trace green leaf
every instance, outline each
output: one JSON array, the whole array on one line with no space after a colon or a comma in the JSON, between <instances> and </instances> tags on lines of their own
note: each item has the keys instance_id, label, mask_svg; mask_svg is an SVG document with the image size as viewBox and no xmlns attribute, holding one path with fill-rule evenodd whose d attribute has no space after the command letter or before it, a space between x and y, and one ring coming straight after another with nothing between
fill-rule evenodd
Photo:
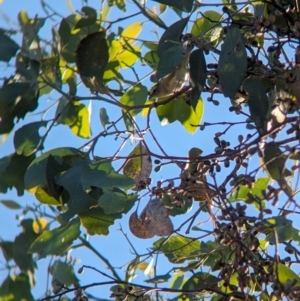
<instances>
[{"instance_id":1,"label":"green leaf","mask_svg":"<svg viewBox=\"0 0 300 301\"><path fill-rule=\"evenodd\" d=\"M20 300L33 301L35 300L32 295L31 292L31 280L29 275L25 273L21 273L17 275L15 275L12 279L10 275L6 278L0 286L0 300L3 301L15 301Z\"/></svg>"},{"instance_id":2,"label":"green leaf","mask_svg":"<svg viewBox=\"0 0 300 301\"><path fill-rule=\"evenodd\" d=\"M69 125L69 126L73 125L78 117L78 115L80 107L80 102L76 101L72 101L72 102L65 97L63 95L59 100L55 115L56 116L57 116L56 122L62 124Z\"/></svg>"},{"instance_id":3,"label":"green leaf","mask_svg":"<svg viewBox=\"0 0 300 301\"><path fill-rule=\"evenodd\" d=\"M164 52L168 49L173 47L179 44L180 40L183 30L186 26L189 19L189 17L186 17L174 23L167 28L161 37L159 41L157 52L158 52L158 56L161 57Z\"/></svg>"},{"instance_id":4,"label":"green leaf","mask_svg":"<svg viewBox=\"0 0 300 301\"><path fill-rule=\"evenodd\" d=\"M13 260L13 247L14 243L10 241L5 241L1 240L0 243L0 247L5 260L8 262L8 261ZM1 292L1 287L0 290Z\"/></svg>"},{"instance_id":5,"label":"green leaf","mask_svg":"<svg viewBox=\"0 0 300 301\"><path fill-rule=\"evenodd\" d=\"M68 287L72 285L79 285L79 281L74 272L74 270L73 265L58 260L56 261L55 261L51 268L52 274L52 280L56 279L57 280L61 283Z\"/></svg>"},{"instance_id":6,"label":"green leaf","mask_svg":"<svg viewBox=\"0 0 300 301\"><path fill-rule=\"evenodd\" d=\"M249 193L256 197L260 199L261 202L254 202L254 206L259 210L266 207L265 205L264 198L262 191L267 189L267 187L270 181L270 178L258 178L251 189L248 186L242 185L239 186L237 191L234 192L230 198L230 200L235 200L233 201L241 200L245 201L249 199L248 195Z\"/></svg>"},{"instance_id":7,"label":"green leaf","mask_svg":"<svg viewBox=\"0 0 300 301\"><path fill-rule=\"evenodd\" d=\"M38 98L38 93L35 86L31 86L30 83L25 83L18 82L5 85L0 89L0 134L9 133L13 127L16 119L24 118L27 113L32 111L36 109L38 104L37 102Z\"/></svg>"},{"instance_id":8,"label":"green leaf","mask_svg":"<svg viewBox=\"0 0 300 301\"><path fill-rule=\"evenodd\" d=\"M88 108L83 104L79 102L73 103L74 106L78 106L78 114L74 123L70 125L70 130L71 128L72 133L79 137L84 138L88 138L91 136L90 123L90 118Z\"/></svg>"},{"instance_id":9,"label":"green leaf","mask_svg":"<svg viewBox=\"0 0 300 301\"><path fill-rule=\"evenodd\" d=\"M191 104L194 109L196 109L201 93L202 92L206 82L206 63L203 51L202 49L197 49L190 54L189 62L190 68L190 79L193 86L194 93L192 92L190 95ZM196 93L195 95L193 94Z\"/></svg>"},{"instance_id":10,"label":"green leaf","mask_svg":"<svg viewBox=\"0 0 300 301\"><path fill-rule=\"evenodd\" d=\"M12 200L0 200L0 204L1 203L6 207L10 209L22 209L22 207L16 202Z\"/></svg>"},{"instance_id":11,"label":"green leaf","mask_svg":"<svg viewBox=\"0 0 300 301\"><path fill-rule=\"evenodd\" d=\"M97 14L96 10L88 6L84 6L81 10L84 15L76 24L77 25L73 28L76 29L88 26L94 25L97 20Z\"/></svg>"},{"instance_id":12,"label":"green leaf","mask_svg":"<svg viewBox=\"0 0 300 301\"><path fill-rule=\"evenodd\" d=\"M56 184L64 187L68 192L70 196L68 203L68 211L62 214L59 219L61 223L65 223L74 216L74 215L87 210L92 207L96 205L95 201L91 198L89 196L86 192L88 188L85 183L89 181L85 178L89 169L87 162L80 160L74 162L74 166L67 170L67 171L56 177Z\"/></svg>"},{"instance_id":13,"label":"green leaf","mask_svg":"<svg viewBox=\"0 0 300 301\"><path fill-rule=\"evenodd\" d=\"M24 177L27 169L29 165L33 160L36 155L26 156L15 154L13 154L0 159L0 192L6 193L8 189L15 187L19 196L23 195L25 187L24 186Z\"/></svg>"},{"instance_id":14,"label":"green leaf","mask_svg":"<svg viewBox=\"0 0 300 301\"><path fill-rule=\"evenodd\" d=\"M0 30L0 61L2 61L9 62L12 57L14 57L19 49L19 45L4 33L6 32L2 30Z\"/></svg>"},{"instance_id":15,"label":"green leaf","mask_svg":"<svg viewBox=\"0 0 300 301\"><path fill-rule=\"evenodd\" d=\"M159 57L158 56L157 51L154 51L152 50L148 52L144 55L144 59L150 67L154 70L158 69L157 68L157 65L159 61Z\"/></svg>"},{"instance_id":16,"label":"green leaf","mask_svg":"<svg viewBox=\"0 0 300 301\"><path fill-rule=\"evenodd\" d=\"M164 275L160 275L156 276L153 278L152 278L144 281L147 283L163 283L168 281L171 277L172 276L168 273Z\"/></svg>"},{"instance_id":17,"label":"green leaf","mask_svg":"<svg viewBox=\"0 0 300 301\"><path fill-rule=\"evenodd\" d=\"M126 190L131 189L134 185L134 181L130 178L124 175L116 173L111 164L110 160L102 160L99 162L93 162L89 164L87 168L83 171L82 178L83 187L86 189L90 188L90 186L98 187L104 189L112 189L116 187Z\"/></svg>"},{"instance_id":18,"label":"green leaf","mask_svg":"<svg viewBox=\"0 0 300 301\"><path fill-rule=\"evenodd\" d=\"M223 45L222 45L217 72L218 72L220 83L225 97L233 98L237 92L245 78L247 67L247 54L245 48L244 42L242 36L238 27L229 27L227 31L226 37Z\"/></svg>"},{"instance_id":19,"label":"green leaf","mask_svg":"<svg viewBox=\"0 0 300 301\"><path fill-rule=\"evenodd\" d=\"M104 209L105 213L108 214L113 214L121 212L124 210L127 199L127 195L122 190L116 189L106 189L100 197L98 201L99 206Z\"/></svg>"},{"instance_id":20,"label":"green leaf","mask_svg":"<svg viewBox=\"0 0 300 301\"><path fill-rule=\"evenodd\" d=\"M72 244L74 240L78 238L80 234L80 222L78 218L75 218L66 225L52 230L47 230L42 233L32 244L28 252L31 253L38 253L40 258L44 258L49 255L55 255L59 256L68 250Z\"/></svg>"},{"instance_id":21,"label":"green leaf","mask_svg":"<svg viewBox=\"0 0 300 301\"><path fill-rule=\"evenodd\" d=\"M267 143L264 151L264 155L262 159L265 166L266 170L271 178L281 183L285 176L286 177L291 176L291 172L287 169L286 170L285 165L287 158L287 156L283 153L282 152L279 147L270 143Z\"/></svg>"},{"instance_id":22,"label":"green leaf","mask_svg":"<svg viewBox=\"0 0 300 301\"><path fill-rule=\"evenodd\" d=\"M295 281L295 285L296 287L300 287L300 278L295 272L285 265L281 263L274 263L273 268L277 278L281 285L286 285L289 281L290 283L294 281Z\"/></svg>"},{"instance_id":23,"label":"green leaf","mask_svg":"<svg viewBox=\"0 0 300 301\"><path fill-rule=\"evenodd\" d=\"M135 109L129 111L131 115L131 116L135 116L141 112L142 111L142 107L145 103L147 99L148 93L148 91L146 87L140 84L138 84L129 89L124 93L120 99L120 103L130 107L131 106L141 106L141 108Z\"/></svg>"},{"instance_id":24,"label":"green leaf","mask_svg":"<svg viewBox=\"0 0 300 301\"><path fill-rule=\"evenodd\" d=\"M222 31L222 26L217 23L221 20L222 16L219 12L210 10L209 10L202 13L202 17L198 19L194 22L192 27L191 34L195 37L200 37L204 39L208 43L216 41L216 42L220 39L220 35Z\"/></svg>"},{"instance_id":25,"label":"green leaf","mask_svg":"<svg viewBox=\"0 0 300 301\"><path fill-rule=\"evenodd\" d=\"M106 128L104 127L108 124L110 124L109 119L109 115L108 117L107 112L105 108L100 108L99 114L100 118L100 121L104 129Z\"/></svg>"},{"instance_id":26,"label":"green leaf","mask_svg":"<svg viewBox=\"0 0 300 301\"><path fill-rule=\"evenodd\" d=\"M33 220L31 219L27 219L20 222L23 227L23 232L16 236L14 241L13 248L13 256L14 260L22 272L23 271L30 271L33 273L36 268L36 264L31 254L28 253L30 246L37 237L38 236L33 230Z\"/></svg>"},{"instance_id":27,"label":"green leaf","mask_svg":"<svg viewBox=\"0 0 300 301\"><path fill-rule=\"evenodd\" d=\"M156 111L159 119L162 125L166 125L175 121L179 121L188 132L192 134L197 130L197 126L201 121L203 116L204 110L204 104L201 98L199 100L194 110L191 106L186 103L185 97L186 96L182 95L175 99L164 105L157 107Z\"/></svg>"},{"instance_id":28,"label":"green leaf","mask_svg":"<svg viewBox=\"0 0 300 301\"><path fill-rule=\"evenodd\" d=\"M121 10L125 12L126 10L125 0L108 0L108 5L109 7L114 6L116 6Z\"/></svg>"},{"instance_id":29,"label":"green leaf","mask_svg":"<svg viewBox=\"0 0 300 301\"><path fill-rule=\"evenodd\" d=\"M193 5L193 0L175 0L177 1L169 0L155 0L153 1L157 2L171 6L173 6L179 9L180 10L188 13L191 12Z\"/></svg>"},{"instance_id":30,"label":"green leaf","mask_svg":"<svg viewBox=\"0 0 300 301\"><path fill-rule=\"evenodd\" d=\"M174 71L179 64L183 61L184 57L183 52L184 54L184 49L182 45L178 45L174 44L174 46L167 49L161 54L159 62L157 67L156 78L160 79Z\"/></svg>"},{"instance_id":31,"label":"green leaf","mask_svg":"<svg viewBox=\"0 0 300 301\"><path fill-rule=\"evenodd\" d=\"M41 67L41 63L33 59L31 59L25 54L21 52L19 52L15 60L15 64L18 74L19 74L25 77L28 82L35 83L39 75Z\"/></svg>"},{"instance_id":32,"label":"green leaf","mask_svg":"<svg viewBox=\"0 0 300 301\"><path fill-rule=\"evenodd\" d=\"M142 30L143 26L143 23L141 22L135 22L131 24L122 32L121 37L122 37L121 42L123 44L127 44L127 43L131 44L131 45L135 43L135 40Z\"/></svg>"},{"instance_id":33,"label":"green leaf","mask_svg":"<svg viewBox=\"0 0 300 301\"><path fill-rule=\"evenodd\" d=\"M65 222L75 215L85 211L98 204L86 193L93 187L98 187L104 190L119 191L115 188L123 189L131 189L134 185L134 181L126 176L116 173L113 169L110 161L95 162L91 162L88 160L74 160L73 166L56 178L56 183L64 187L68 192L70 196L68 203L68 211L60 215L61 222ZM110 205L109 201L106 205L106 210L113 210L113 208L108 209ZM123 207L125 209L125 203Z\"/></svg>"},{"instance_id":34,"label":"green leaf","mask_svg":"<svg viewBox=\"0 0 300 301\"><path fill-rule=\"evenodd\" d=\"M99 235L103 235L107 236L110 232L108 230L109 226L113 225L115 220L121 218L122 214L121 213L111 214L107 215L102 208L92 208L88 210L88 211L80 213L79 216L81 223L85 228L88 234L93 235L97 234Z\"/></svg>"},{"instance_id":35,"label":"green leaf","mask_svg":"<svg viewBox=\"0 0 300 301\"><path fill-rule=\"evenodd\" d=\"M99 24L96 23L90 26L81 28L82 29L75 29L76 25L82 16L73 14L66 18L62 19L59 29L59 33L61 41L61 51L60 53L64 60L69 63L73 63L76 59L76 51L80 42L88 35L90 34L99 32L100 28Z\"/></svg>"},{"instance_id":36,"label":"green leaf","mask_svg":"<svg viewBox=\"0 0 300 301\"><path fill-rule=\"evenodd\" d=\"M244 81L243 86L249 95L248 103L251 117L259 131L262 133L264 133L266 129L266 123L269 118L270 105L264 86L258 78L249 78Z\"/></svg>"},{"instance_id":37,"label":"green leaf","mask_svg":"<svg viewBox=\"0 0 300 301\"><path fill-rule=\"evenodd\" d=\"M108 46L107 41L105 35L105 31L101 31L90 34L80 41L76 51L76 65L81 78L85 85L95 91L101 92L97 87L103 85L103 75L107 65L109 56L108 50Z\"/></svg>"},{"instance_id":38,"label":"green leaf","mask_svg":"<svg viewBox=\"0 0 300 301\"><path fill-rule=\"evenodd\" d=\"M167 241L163 238L160 239L156 241L153 245L152 249L157 249L159 246L159 251L162 251L169 261L173 263L182 263L189 259L195 258L198 254L193 254L200 250L200 243L199 241L195 241L191 239L176 235L175 236L171 236ZM161 243L164 242L163 244Z\"/></svg>"},{"instance_id":39,"label":"green leaf","mask_svg":"<svg viewBox=\"0 0 300 301\"><path fill-rule=\"evenodd\" d=\"M71 158L79 157L80 158L84 158L84 153L75 148L63 147L61 148L56 148L51 150L44 153L40 156L34 159L28 168L25 174L24 180L25 184L25 189L32 193L35 193L36 189L41 186L42 187L48 186L47 173L47 169L48 157L51 155L55 157L59 162L67 161ZM1 162L0 165L1 167Z\"/></svg>"},{"instance_id":40,"label":"green leaf","mask_svg":"<svg viewBox=\"0 0 300 301\"><path fill-rule=\"evenodd\" d=\"M218 285L219 279L215 276L205 272L199 272L195 274L185 282L182 288L184 290L200 290L200 291L208 287L218 289Z\"/></svg>"},{"instance_id":41,"label":"green leaf","mask_svg":"<svg viewBox=\"0 0 300 301\"><path fill-rule=\"evenodd\" d=\"M290 240L298 241L299 243L300 239L299 230L295 228L291 225L294 223L290 220L289 220L284 217L272 217L274 218L267 219L263 231L266 235L266 240L272 244L287 242ZM275 232L276 230L276 238L275 235L274 230Z\"/></svg>"},{"instance_id":42,"label":"green leaf","mask_svg":"<svg viewBox=\"0 0 300 301\"><path fill-rule=\"evenodd\" d=\"M39 121L41 122L35 122L27 124L22 127L15 132L14 137L14 146L18 155L30 156L31 155L38 150L37 148L41 142L41 138L38 131L39 131L40 127L45 127L48 123L44 121Z\"/></svg>"},{"instance_id":43,"label":"green leaf","mask_svg":"<svg viewBox=\"0 0 300 301\"><path fill-rule=\"evenodd\" d=\"M182 273L177 273L179 274L175 274L172 279L169 287L172 289L179 289L177 290L181 289L184 281L184 274Z\"/></svg>"},{"instance_id":44,"label":"green leaf","mask_svg":"<svg viewBox=\"0 0 300 301\"><path fill-rule=\"evenodd\" d=\"M129 49L131 50L125 49L119 53L116 58L119 62L120 67L124 69L130 67L134 65L138 59L140 55L140 47L138 46L134 46Z\"/></svg>"}]
</instances>

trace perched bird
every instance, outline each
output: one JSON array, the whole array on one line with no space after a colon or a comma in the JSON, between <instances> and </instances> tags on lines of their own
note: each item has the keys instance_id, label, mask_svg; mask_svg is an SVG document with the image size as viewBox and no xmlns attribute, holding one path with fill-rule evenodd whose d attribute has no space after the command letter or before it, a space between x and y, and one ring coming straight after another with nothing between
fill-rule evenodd
<instances>
[{"instance_id":1,"label":"perched bird","mask_svg":"<svg viewBox=\"0 0 300 301\"><path fill-rule=\"evenodd\" d=\"M192 46L188 45L184 45L185 51L182 61L178 64L174 71L167 75L163 77L150 89L149 93L149 97L159 98L171 95L181 90L188 79L189 71L188 64L191 50Z\"/></svg>"},{"instance_id":2,"label":"perched bird","mask_svg":"<svg viewBox=\"0 0 300 301\"><path fill-rule=\"evenodd\" d=\"M188 153L189 163L186 165L185 172L187 172L187 185L186 189L192 196L196 201L207 201L209 202L212 197L216 195L216 193L213 189L209 188L205 174L207 173L208 167L202 162L197 161L197 157L198 159L203 151L196 147L190 149Z\"/></svg>"}]
</instances>

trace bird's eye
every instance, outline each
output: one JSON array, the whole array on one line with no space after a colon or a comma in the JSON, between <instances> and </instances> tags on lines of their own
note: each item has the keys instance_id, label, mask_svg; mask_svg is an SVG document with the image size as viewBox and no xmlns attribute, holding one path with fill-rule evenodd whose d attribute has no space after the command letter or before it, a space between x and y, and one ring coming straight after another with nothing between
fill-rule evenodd
<instances>
[{"instance_id":1,"label":"bird's eye","mask_svg":"<svg viewBox=\"0 0 300 301\"><path fill-rule=\"evenodd\" d=\"M148 94L150 97L154 95L157 89L157 85L155 85L149 90Z\"/></svg>"}]
</instances>

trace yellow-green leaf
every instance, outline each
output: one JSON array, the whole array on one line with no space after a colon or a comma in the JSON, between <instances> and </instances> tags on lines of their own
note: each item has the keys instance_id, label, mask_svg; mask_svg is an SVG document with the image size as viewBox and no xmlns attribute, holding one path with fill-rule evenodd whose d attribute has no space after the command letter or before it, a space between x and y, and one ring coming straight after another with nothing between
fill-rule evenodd
<instances>
[{"instance_id":1,"label":"yellow-green leaf","mask_svg":"<svg viewBox=\"0 0 300 301\"><path fill-rule=\"evenodd\" d=\"M140 33L142 29L143 25L143 23L141 22L135 22L130 25L123 31L122 36L121 43L123 44L127 44L127 43L131 44L131 45L135 43L135 40L134 40Z\"/></svg>"}]
</instances>

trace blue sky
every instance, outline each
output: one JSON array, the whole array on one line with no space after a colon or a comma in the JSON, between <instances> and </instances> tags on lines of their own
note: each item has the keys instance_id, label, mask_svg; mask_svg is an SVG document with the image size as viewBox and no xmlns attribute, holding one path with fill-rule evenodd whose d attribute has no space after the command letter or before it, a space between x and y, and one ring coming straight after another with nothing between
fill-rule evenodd
<instances>
[{"instance_id":1,"label":"blue sky","mask_svg":"<svg viewBox=\"0 0 300 301\"><path fill-rule=\"evenodd\" d=\"M208 127L203 131L197 131L194 135L190 135L178 122L161 127L155 112L151 112L151 125L158 140L169 156L185 156L191 147L199 147L207 154L213 152L216 145L211 142L215 132L224 130L226 126ZM106 257L110 259L113 266L122 268L132 258L130 246L119 230L121 225L131 241L140 253L147 253L146 248L151 246L151 240L142 241L132 236L128 228L128 215L121 220L117 220L114 226L110 227L110 235L106 237L90 237L90 241ZM38 0L25 1L11 0L4 0L0 7L0 27L9 29L18 27L17 14L21 9L25 9L32 18L36 13L40 17L45 16ZM204 92L203 97L205 105L205 110L203 122L238 121L244 119L228 111L230 100L217 96L220 103L218 107L205 100L209 95ZM61 146L68 146L79 147L87 141L75 137L66 126L61 125L54 128L46 141L45 150ZM11 241L20 230L15 219L16 211L12 211L0 205L0 238ZM84 102L92 108L91 122L93 136L103 129L98 116L100 107L105 107L111 120L115 120L121 113L119 109L100 102ZM107 137L99 142L96 149L96 155L101 157L113 155L121 141L114 141L113 137ZM70 254L82 262L76 266L78 267L82 264L94 266L107 272L104 265L90 252L75 250ZM47 260L43 259L38 262L39 268L37 274L38 284L34 290L35 296L39 296L44 292L47 269ZM6 194L0 195L0 200L11 199L21 203L31 205L36 201L33 195L27 193L22 197L17 196L14 189ZM178 168L169 166L163 168L159 174L153 172L151 176L154 182L180 174ZM12 133L0 147L0 158L14 151ZM48 1L65 17L71 13L67 1ZM49 97L43 97L39 102L41 106L36 112L41 112L43 108L51 106L60 96L56 93L51 93ZM103 280L93 272L87 271L82 275L77 275L82 284ZM156 34L152 31L156 27L147 23L144 27L140 38L157 41ZM117 9L112 9L109 19L115 19L130 14L133 8L129 4L126 14ZM229 138L234 146L238 144L237 135L242 134L246 135L248 131L242 127L242 131L233 129ZM179 18L169 10L162 15L162 19L169 25ZM43 38L50 39L52 22L48 20L41 32ZM164 259L159 259L157 274L163 274L167 272ZM154 143L151 137L147 134L145 139L150 146L152 151L159 153L159 149ZM39 120L41 116L34 113L26 115L25 122ZM0 282L6 276L6 272L2 269L4 261L0 254ZM136 146L128 144L122 150L121 154L125 156ZM82 1L72 1L73 10L80 10ZM88 91L81 85L78 90L79 96L88 95ZM142 66L137 71L141 74L148 74L150 69ZM97 9L99 1L89 1L88 5ZM174 224L181 222L187 218L177 217L173 219ZM138 115L137 122L145 126L145 120ZM140 208L144 207L149 197L143 199ZM199 221L207 220L207 215L199 216ZM52 109L47 113L51 118L56 110ZM151 85L148 79L143 82L149 89ZM125 75L134 78L133 73L129 71ZM217 176L220 181L225 176L221 173ZM20 128L24 122L20 122L15 128ZM94 290L97 294L103 289L98 288ZM5 72L9 75L12 70L8 68ZM0 62L1 71L5 65ZM103 293L108 297L106 288ZM212 59L206 56L207 61ZM151 2L157 7L157 3ZM141 281L139 277L136 281ZM127 24L131 23L130 19Z\"/></svg>"}]
</instances>

